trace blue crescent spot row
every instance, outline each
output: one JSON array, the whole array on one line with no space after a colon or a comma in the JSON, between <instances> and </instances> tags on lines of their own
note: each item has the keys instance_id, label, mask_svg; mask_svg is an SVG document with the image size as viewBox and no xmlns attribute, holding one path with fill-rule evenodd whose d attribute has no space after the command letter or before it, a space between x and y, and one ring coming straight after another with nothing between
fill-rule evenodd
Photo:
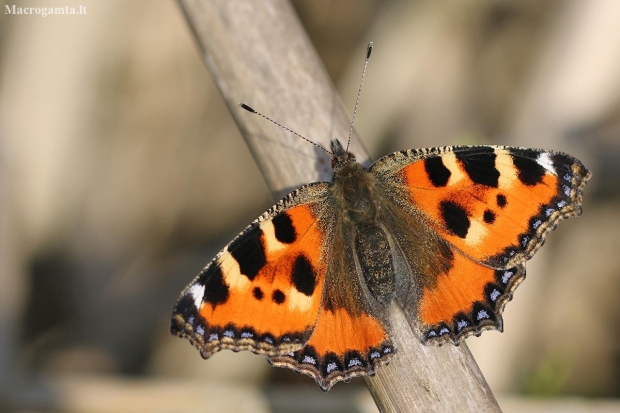
<instances>
[{"instance_id":1,"label":"blue crescent spot row","mask_svg":"<svg viewBox=\"0 0 620 413\"><path fill-rule=\"evenodd\" d=\"M427 329L425 336L426 340L431 340L448 336L457 344L460 339L468 333L476 333L481 332L480 328L483 326L495 326L501 330L502 326L501 313L502 307L507 300L511 298L511 293L519 282L525 277L525 265L506 270L499 270L495 271L495 283L489 282L485 287L484 294L486 302L477 301L472 305L471 314L459 313L454 316L450 326L445 323L438 324Z\"/></svg>"},{"instance_id":2,"label":"blue crescent spot row","mask_svg":"<svg viewBox=\"0 0 620 413\"><path fill-rule=\"evenodd\" d=\"M277 358L288 358L291 364L299 366L299 369L305 369L304 366L312 367L313 371L315 368L321 377L325 377L334 372L349 373L357 371L371 371L376 365L387 357L391 357L396 351L392 344L388 340L380 346L371 348L366 353L364 357L360 352L353 350L349 351L340 357L334 353L328 353L321 357L317 353L314 346L308 345L295 352L290 352Z\"/></svg>"}]
</instances>

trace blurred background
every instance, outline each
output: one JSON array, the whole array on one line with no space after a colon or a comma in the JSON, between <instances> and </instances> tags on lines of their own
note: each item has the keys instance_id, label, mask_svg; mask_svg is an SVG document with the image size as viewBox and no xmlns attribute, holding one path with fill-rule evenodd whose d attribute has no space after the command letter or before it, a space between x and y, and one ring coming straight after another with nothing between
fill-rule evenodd
<instances>
[{"instance_id":1,"label":"blurred background","mask_svg":"<svg viewBox=\"0 0 620 413\"><path fill-rule=\"evenodd\" d=\"M169 335L169 316L180 291L229 240L273 203L258 171L202 60L177 4L169 0L1 1L0 21L0 411L110 412L115 411L290 411L376 412L362 380L340 385L324 396L311 378L269 366L262 356L224 351L205 362L187 342ZM583 411L619 411L620 387L620 89L620 2L613 0L492 1L298 0L291 1L347 107L353 107L366 43L375 43L355 127L374 159L399 149L460 144L503 144L554 149L576 155L594 174L585 191L583 216L562 223L528 265L528 277L505 310L505 333L489 332L466 341L505 411L547 411L560 405ZM5 5L21 7L87 6L86 16L6 15Z\"/></svg>"}]
</instances>

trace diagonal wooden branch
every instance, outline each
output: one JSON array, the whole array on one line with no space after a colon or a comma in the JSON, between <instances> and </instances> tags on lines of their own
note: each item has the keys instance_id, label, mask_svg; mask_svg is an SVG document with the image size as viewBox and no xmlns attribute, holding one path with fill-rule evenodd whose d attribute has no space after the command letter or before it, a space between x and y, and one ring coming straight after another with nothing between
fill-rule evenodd
<instances>
[{"instance_id":1,"label":"diagonal wooden branch","mask_svg":"<svg viewBox=\"0 0 620 413\"><path fill-rule=\"evenodd\" d=\"M308 182L331 179L331 171L326 154L301 139L292 139L289 133L256 116L252 116L237 105L241 101L267 114L325 147L334 138L347 139L350 120L314 50L290 5L285 0L269 0L258 2L247 0L178 0L208 67L218 86L274 196L280 198L294 188ZM390 365L379 369L375 377L365 379L380 410L384 412L452 412L457 411L496 412L501 410L466 345L437 347L422 345L401 312L395 307L392 311L394 340L399 352ZM368 156L354 134L350 149L362 163L368 163Z\"/></svg>"}]
</instances>

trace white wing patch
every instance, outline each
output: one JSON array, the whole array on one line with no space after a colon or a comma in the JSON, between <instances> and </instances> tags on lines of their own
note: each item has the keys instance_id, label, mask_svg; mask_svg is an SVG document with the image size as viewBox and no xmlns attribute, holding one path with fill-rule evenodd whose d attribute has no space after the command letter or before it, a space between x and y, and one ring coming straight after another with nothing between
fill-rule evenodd
<instances>
[{"instance_id":1,"label":"white wing patch","mask_svg":"<svg viewBox=\"0 0 620 413\"><path fill-rule=\"evenodd\" d=\"M199 283L195 283L188 291L188 294L193 298L195 307L198 309L200 308L204 296L205 286Z\"/></svg>"},{"instance_id":2,"label":"white wing patch","mask_svg":"<svg viewBox=\"0 0 620 413\"><path fill-rule=\"evenodd\" d=\"M549 153L543 152L542 151L537 158L536 162L541 166L556 175L556 171L553 165L553 162L551 158Z\"/></svg>"}]
</instances>

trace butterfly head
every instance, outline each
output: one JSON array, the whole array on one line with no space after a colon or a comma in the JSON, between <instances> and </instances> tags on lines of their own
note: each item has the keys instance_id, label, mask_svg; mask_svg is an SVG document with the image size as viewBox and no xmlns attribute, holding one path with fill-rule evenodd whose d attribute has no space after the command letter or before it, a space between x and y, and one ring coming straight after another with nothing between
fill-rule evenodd
<instances>
[{"instance_id":1,"label":"butterfly head","mask_svg":"<svg viewBox=\"0 0 620 413\"><path fill-rule=\"evenodd\" d=\"M331 164L334 171L337 171L346 165L350 163L356 163L356 158L352 153L347 151L339 140L335 139L331 141L330 149L331 147L332 160Z\"/></svg>"}]
</instances>

